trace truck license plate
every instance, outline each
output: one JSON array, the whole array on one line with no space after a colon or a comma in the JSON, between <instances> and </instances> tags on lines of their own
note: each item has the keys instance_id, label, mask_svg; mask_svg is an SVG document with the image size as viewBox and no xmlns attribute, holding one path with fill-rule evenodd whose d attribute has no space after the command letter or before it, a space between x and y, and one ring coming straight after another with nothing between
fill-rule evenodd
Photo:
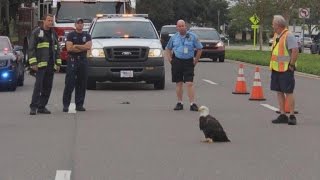
<instances>
[{"instance_id":1,"label":"truck license plate","mask_svg":"<svg viewBox=\"0 0 320 180\"><path fill-rule=\"evenodd\" d=\"M120 71L120 77L123 78L132 78L133 76L133 71Z\"/></svg>"}]
</instances>

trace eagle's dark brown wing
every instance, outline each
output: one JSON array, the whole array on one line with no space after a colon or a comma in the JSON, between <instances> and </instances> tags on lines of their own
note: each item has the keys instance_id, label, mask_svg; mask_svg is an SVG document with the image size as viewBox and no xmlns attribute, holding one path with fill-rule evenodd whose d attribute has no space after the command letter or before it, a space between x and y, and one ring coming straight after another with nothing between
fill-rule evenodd
<instances>
[{"instance_id":1,"label":"eagle's dark brown wing","mask_svg":"<svg viewBox=\"0 0 320 180\"><path fill-rule=\"evenodd\" d=\"M228 142L230 141L227 136L223 128L217 119L209 115L205 117L204 117L206 122L203 129L205 136L211 138L213 141L218 142Z\"/></svg>"}]
</instances>

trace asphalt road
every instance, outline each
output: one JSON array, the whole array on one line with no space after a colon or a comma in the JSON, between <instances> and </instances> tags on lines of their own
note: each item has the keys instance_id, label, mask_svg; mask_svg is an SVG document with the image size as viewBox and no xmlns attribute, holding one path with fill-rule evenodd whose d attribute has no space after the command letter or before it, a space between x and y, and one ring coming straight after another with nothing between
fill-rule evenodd
<instances>
[{"instance_id":1,"label":"asphalt road","mask_svg":"<svg viewBox=\"0 0 320 180\"><path fill-rule=\"evenodd\" d=\"M254 102L248 100L249 95L232 95L238 71L238 62L215 63L207 61L197 64L195 73L196 99L198 104L209 106L212 115L220 121L232 142L207 144L201 142L203 135L198 126L199 113L189 111L188 98L184 96L184 110L177 112L172 110L176 102L175 85L171 83L170 67L166 63L166 90L153 90L152 85L124 83L119 84L101 83L96 91L87 91L86 112L62 113L62 95L64 84L64 74L60 73L55 75L54 86L48 107L52 111L52 115L43 115L29 116L29 106L34 81L33 77L26 76L25 86L17 88L16 92L0 92L0 180L165 180L268 180L320 180L320 144L319 91L320 87L319 78L300 76L296 77L296 93L298 126L273 125L270 121L278 116L275 112L261 105L266 104L277 107L276 95L269 90L270 72L265 68L261 68L261 79L266 101ZM244 70L248 90L251 91L255 66L246 65Z\"/></svg>"}]
</instances>

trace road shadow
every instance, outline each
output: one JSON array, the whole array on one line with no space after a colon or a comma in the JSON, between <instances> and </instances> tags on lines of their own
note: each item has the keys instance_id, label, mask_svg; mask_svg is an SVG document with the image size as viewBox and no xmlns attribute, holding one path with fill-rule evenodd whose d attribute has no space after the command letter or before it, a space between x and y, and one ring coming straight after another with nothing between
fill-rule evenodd
<instances>
[{"instance_id":1,"label":"road shadow","mask_svg":"<svg viewBox=\"0 0 320 180\"><path fill-rule=\"evenodd\" d=\"M112 90L121 91L132 91L132 90L136 91L154 90L154 88L153 84L148 84L140 82L136 83L126 82L116 82L112 83L108 82L97 82L96 85L96 90L94 91L103 91L107 90L114 91Z\"/></svg>"}]
</instances>

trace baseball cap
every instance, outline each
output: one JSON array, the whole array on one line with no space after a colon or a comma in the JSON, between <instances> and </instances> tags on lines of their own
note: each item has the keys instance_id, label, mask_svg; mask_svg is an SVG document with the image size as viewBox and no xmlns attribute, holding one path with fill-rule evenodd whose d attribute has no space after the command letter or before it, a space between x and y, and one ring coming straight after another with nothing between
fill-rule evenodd
<instances>
[{"instance_id":1,"label":"baseball cap","mask_svg":"<svg viewBox=\"0 0 320 180\"><path fill-rule=\"evenodd\" d=\"M79 22L83 23L84 22L82 18L77 18L76 21L76 23L81 23Z\"/></svg>"}]
</instances>

